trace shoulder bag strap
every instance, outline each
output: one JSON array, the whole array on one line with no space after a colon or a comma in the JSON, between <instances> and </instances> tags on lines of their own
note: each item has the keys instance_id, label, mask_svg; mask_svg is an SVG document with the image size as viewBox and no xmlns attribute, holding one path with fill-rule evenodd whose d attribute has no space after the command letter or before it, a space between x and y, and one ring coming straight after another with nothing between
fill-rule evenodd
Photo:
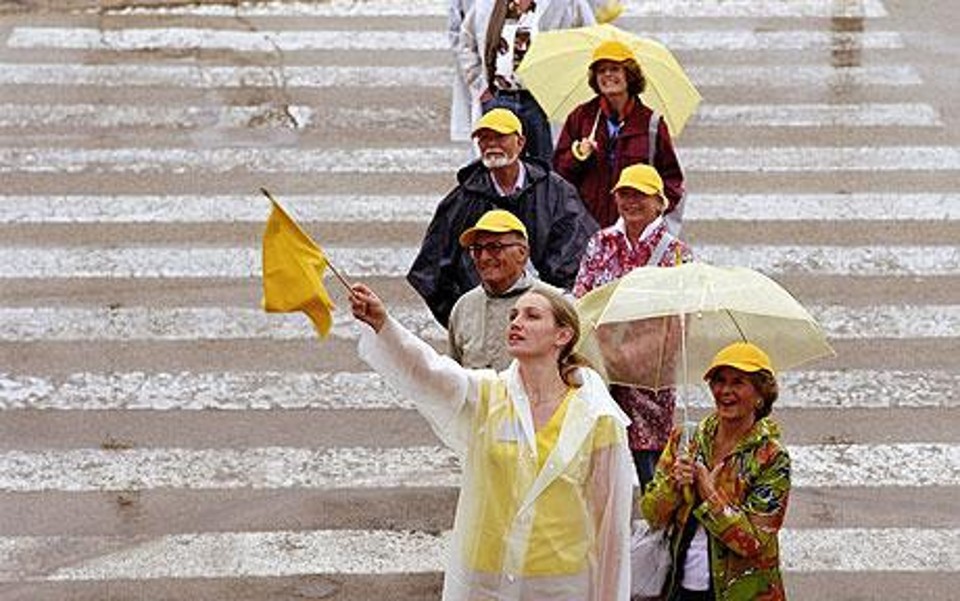
<instances>
[{"instance_id":1,"label":"shoulder bag strap","mask_svg":"<svg viewBox=\"0 0 960 601\"><path fill-rule=\"evenodd\" d=\"M648 124L648 165L653 166L656 156L656 150L658 142L658 134L659 124L661 117L658 111L653 110Z\"/></svg>"},{"instance_id":2,"label":"shoulder bag strap","mask_svg":"<svg viewBox=\"0 0 960 601\"><path fill-rule=\"evenodd\" d=\"M658 266L666 253L670 244L676 239L668 231L664 231L664 233L657 245L654 249L648 262L647 265L654 266Z\"/></svg>"}]
</instances>

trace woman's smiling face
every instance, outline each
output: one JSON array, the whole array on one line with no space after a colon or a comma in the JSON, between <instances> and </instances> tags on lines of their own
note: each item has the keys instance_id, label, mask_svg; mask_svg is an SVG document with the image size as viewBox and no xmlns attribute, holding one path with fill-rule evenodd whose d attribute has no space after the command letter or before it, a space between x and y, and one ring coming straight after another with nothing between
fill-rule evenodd
<instances>
[{"instance_id":1,"label":"woman's smiling face","mask_svg":"<svg viewBox=\"0 0 960 601\"><path fill-rule=\"evenodd\" d=\"M737 421L748 419L753 421L758 402L762 399L747 373L729 366L724 366L716 369L709 382L709 387L714 398L717 415L722 419Z\"/></svg>"},{"instance_id":2,"label":"woman's smiling face","mask_svg":"<svg viewBox=\"0 0 960 601\"><path fill-rule=\"evenodd\" d=\"M642 228L649 224L662 214L664 203L660 196L647 194L628 187L617 188L613 195L615 203L619 214L627 225L635 225Z\"/></svg>"},{"instance_id":3,"label":"woman's smiling face","mask_svg":"<svg viewBox=\"0 0 960 601\"><path fill-rule=\"evenodd\" d=\"M595 67L597 86L599 87L600 93L606 96L612 96L626 94L628 89L627 75L624 66L620 63L607 60L603 60L596 63Z\"/></svg>"}]
</instances>

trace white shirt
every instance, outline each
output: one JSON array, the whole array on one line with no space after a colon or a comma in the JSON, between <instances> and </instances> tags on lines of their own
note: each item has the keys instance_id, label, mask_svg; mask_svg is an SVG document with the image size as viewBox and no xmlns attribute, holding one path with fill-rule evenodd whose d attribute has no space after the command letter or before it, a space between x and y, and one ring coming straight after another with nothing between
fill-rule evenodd
<instances>
[{"instance_id":1,"label":"white shirt","mask_svg":"<svg viewBox=\"0 0 960 601\"><path fill-rule=\"evenodd\" d=\"M638 240L643 241L647 239L653 234L663 221L663 216L658 216L644 228ZM622 233L628 248L633 253L633 246L627 233L625 227L625 223L622 217L619 217L615 223L611 228L615 231Z\"/></svg>"},{"instance_id":2,"label":"white shirt","mask_svg":"<svg viewBox=\"0 0 960 601\"><path fill-rule=\"evenodd\" d=\"M510 90L523 89L515 74L515 69L527 51L532 39L537 34L539 16L533 9L522 14L517 19L507 18L501 32L501 42L506 44L507 52L497 54L495 69L495 86L499 89Z\"/></svg>"},{"instance_id":3,"label":"white shirt","mask_svg":"<svg viewBox=\"0 0 960 601\"><path fill-rule=\"evenodd\" d=\"M684 570L681 585L684 589L691 591L705 591L709 589L710 581L710 572L708 550L708 540L704 527L699 523L687 551L684 563Z\"/></svg>"},{"instance_id":4,"label":"white shirt","mask_svg":"<svg viewBox=\"0 0 960 601\"><path fill-rule=\"evenodd\" d=\"M504 197L511 195L522 189L525 183L525 176L526 168L518 158L520 166L519 172L516 180L513 186L509 191L501 187L496 177L495 177L491 171L490 175L493 185L499 196Z\"/></svg>"}]
</instances>

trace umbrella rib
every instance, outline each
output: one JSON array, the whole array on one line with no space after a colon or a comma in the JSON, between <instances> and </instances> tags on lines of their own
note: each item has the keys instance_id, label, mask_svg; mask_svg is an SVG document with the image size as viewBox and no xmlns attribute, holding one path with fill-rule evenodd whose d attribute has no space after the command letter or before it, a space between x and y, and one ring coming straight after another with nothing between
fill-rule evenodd
<instances>
[{"instance_id":1,"label":"umbrella rib","mask_svg":"<svg viewBox=\"0 0 960 601\"><path fill-rule=\"evenodd\" d=\"M660 390L662 375L661 371L664 364L664 357L666 353L665 343L664 345L660 345L660 350L657 362L658 367L654 384L656 390ZM665 342L667 339L668 329L667 318L663 318L662 338Z\"/></svg>"},{"instance_id":2,"label":"umbrella rib","mask_svg":"<svg viewBox=\"0 0 960 601\"><path fill-rule=\"evenodd\" d=\"M743 342L748 342L747 338L738 323L729 309L724 309L724 311L729 317L731 322L737 330L740 337Z\"/></svg>"}]
</instances>

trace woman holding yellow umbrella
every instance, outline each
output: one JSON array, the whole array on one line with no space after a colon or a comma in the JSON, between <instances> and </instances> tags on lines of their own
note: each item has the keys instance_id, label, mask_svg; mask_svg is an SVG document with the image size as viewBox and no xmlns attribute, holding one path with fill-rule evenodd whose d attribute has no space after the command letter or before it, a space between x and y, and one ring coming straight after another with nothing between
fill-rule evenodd
<instances>
[{"instance_id":1,"label":"woman holding yellow umbrella","mask_svg":"<svg viewBox=\"0 0 960 601\"><path fill-rule=\"evenodd\" d=\"M612 196L612 189L624 167L638 163L645 163L655 167L663 179L665 196L669 202L667 222L672 232L678 232L681 214L679 208L684 192L684 176L675 153L670 131L661 115L644 104L640 97L647 83L643 70L630 47L620 40L611 39L601 43L595 48L588 69L588 84L597 96L575 108L568 116L558 141L554 157L554 167L557 172L576 186L585 205L603 228L613 225L618 219L617 207Z\"/></svg>"},{"instance_id":2,"label":"woman holding yellow umbrella","mask_svg":"<svg viewBox=\"0 0 960 601\"><path fill-rule=\"evenodd\" d=\"M614 202L619 216L615 224L599 231L590 239L583 255L573 291L575 297L580 298L591 291L619 278L632 270L646 265L668 267L693 260L692 251L684 242L670 234L662 216L667 206L662 179L653 167L641 163L624 168L613 191ZM610 389L611 394L631 420L628 432L629 441L641 487L645 487L652 479L657 460L667 441L674 418L676 391L671 385L656 389L614 385ZM639 341L648 339L640 331L630 333ZM639 369L642 362L635 358L628 362ZM628 349L635 344L621 346Z\"/></svg>"}]
</instances>

